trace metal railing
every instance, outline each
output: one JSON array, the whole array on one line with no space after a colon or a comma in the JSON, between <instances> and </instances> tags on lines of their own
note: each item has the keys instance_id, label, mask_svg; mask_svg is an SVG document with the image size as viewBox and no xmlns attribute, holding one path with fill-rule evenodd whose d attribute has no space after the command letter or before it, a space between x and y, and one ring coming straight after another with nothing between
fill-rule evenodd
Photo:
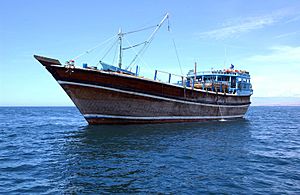
<instances>
[{"instance_id":1,"label":"metal railing","mask_svg":"<svg viewBox=\"0 0 300 195\"><path fill-rule=\"evenodd\" d=\"M184 88L199 89L209 91L225 93L234 94L238 91L242 91L247 92L249 91L248 87L245 87L248 89L240 89L235 83L233 87L231 81L221 81L209 80L203 81L195 79L195 77L181 75L177 74L173 74L165 71L155 70L154 79L156 81L157 81L165 82L158 78L158 74L161 73L167 76L167 81L164 81L167 83L183 86ZM176 83L172 83L171 81L174 77L174 75L177 79L179 76L180 80L176 80ZM214 72L210 71L206 71L207 73L209 72L215 74ZM195 75L193 74L195 73L191 74L189 75Z\"/></svg>"},{"instance_id":2,"label":"metal railing","mask_svg":"<svg viewBox=\"0 0 300 195\"><path fill-rule=\"evenodd\" d=\"M171 83L171 78L172 80L173 76L181 78L181 85L179 80L178 82L177 80L176 84L179 85L185 86L186 76L182 75L175 74L164 71L156 70L155 69L154 80L159 80L158 77L158 73L162 73L168 75L167 83Z\"/></svg>"}]
</instances>

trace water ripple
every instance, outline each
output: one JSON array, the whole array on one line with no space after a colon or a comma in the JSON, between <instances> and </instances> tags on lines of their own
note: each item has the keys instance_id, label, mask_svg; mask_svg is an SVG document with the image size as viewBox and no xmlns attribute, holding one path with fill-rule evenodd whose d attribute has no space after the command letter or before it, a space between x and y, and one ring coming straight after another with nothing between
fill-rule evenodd
<instances>
[{"instance_id":1,"label":"water ripple","mask_svg":"<svg viewBox=\"0 0 300 195\"><path fill-rule=\"evenodd\" d=\"M0 108L0 193L9 194L28 194L35 193L40 194L117 193L192 194L300 194L300 118L300 107L251 107L245 119L236 121L148 125L110 126L88 126L76 108L50 108L27 108Z\"/></svg>"}]
</instances>

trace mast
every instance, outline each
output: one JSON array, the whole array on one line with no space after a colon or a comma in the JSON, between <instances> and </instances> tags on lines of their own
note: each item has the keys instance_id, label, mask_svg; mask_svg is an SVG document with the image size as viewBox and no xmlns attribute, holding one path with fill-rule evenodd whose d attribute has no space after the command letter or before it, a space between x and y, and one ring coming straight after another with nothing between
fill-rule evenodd
<instances>
[{"instance_id":1,"label":"mast","mask_svg":"<svg viewBox=\"0 0 300 195\"><path fill-rule=\"evenodd\" d=\"M123 35L122 30L120 27L118 35L119 39L119 62L118 65L120 69L122 66L122 37Z\"/></svg>"},{"instance_id":2,"label":"mast","mask_svg":"<svg viewBox=\"0 0 300 195\"><path fill-rule=\"evenodd\" d=\"M127 68L132 65L140 54L145 50L148 45L149 44L150 44L154 37L154 36L161 27L165 21L169 18L169 13L166 13L166 14L162 20L161 20L159 24L157 24L155 29L146 41L143 43L144 45L140 50L135 56Z\"/></svg>"},{"instance_id":3,"label":"mast","mask_svg":"<svg viewBox=\"0 0 300 195\"><path fill-rule=\"evenodd\" d=\"M156 28L152 33L146 42L149 43L153 38L156 33L165 21L167 18L168 20L169 14L170 13L167 13L157 26Z\"/></svg>"}]
</instances>

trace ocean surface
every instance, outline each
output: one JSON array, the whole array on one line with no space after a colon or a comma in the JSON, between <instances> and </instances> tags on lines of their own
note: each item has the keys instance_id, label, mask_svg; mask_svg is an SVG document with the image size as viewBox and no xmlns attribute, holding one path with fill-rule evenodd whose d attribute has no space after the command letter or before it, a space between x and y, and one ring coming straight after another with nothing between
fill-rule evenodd
<instances>
[{"instance_id":1,"label":"ocean surface","mask_svg":"<svg viewBox=\"0 0 300 195\"><path fill-rule=\"evenodd\" d=\"M112 193L169 194L300 194L300 107L250 107L245 119L221 122L189 123L151 125L103 126L89 126L75 107L0 107L0 194L81 194L85 193L94 194Z\"/></svg>"}]
</instances>

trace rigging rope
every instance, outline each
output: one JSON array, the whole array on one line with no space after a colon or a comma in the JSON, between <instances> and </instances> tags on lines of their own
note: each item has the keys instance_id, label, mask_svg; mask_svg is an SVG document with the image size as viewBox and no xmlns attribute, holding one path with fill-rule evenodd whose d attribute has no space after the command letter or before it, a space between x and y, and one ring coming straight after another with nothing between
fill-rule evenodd
<instances>
[{"instance_id":1,"label":"rigging rope","mask_svg":"<svg viewBox=\"0 0 300 195\"><path fill-rule=\"evenodd\" d=\"M104 41L92 48L80 54L74 58L72 59L75 60L76 60L86 54L88 54L95 50L97 48L103 45L111 40L117 36L118 35L113 35L115 36L111 37L108 39Z\"/></svg>"},{"instance_id":2,"label":"rigging rope","mask_svg":"<svg viewBox=\"0 0 300 195\"><path fill-rule=\"evenodd\" d=\"M143 50L145 50L146 47L145 47L147 44L147 40L144 44L144 47L137 53L136 54L133 60L130 62L129 67L134 63L140 54L141 54Z\"/></svg>"},{"instance_id":3,"label":"rigging rope","mask_svg":"<svg viewBox=\"0 0 300 195\"><path fill-rule=\"evenodd\" d=\"M178 51L176 46L174 37L172 32L170 28L170 24L169 19L168 17L168 31L170 32L172 40L176 55L178 63L181 73L182 76L183 74L183 73L180 60L179 58Z\"/></svg>"},{"instance_id":4,"label":"rigging rope","mask_svg":"<svg viewBox=\"0 0 300 195\"><path fill-rule=\"evenodd\" d=\"M107 51L101 59L100 61L102 61L107 55L115 45L118 41L118 38Z\"/></svg>"},{"instance_id":5,"label":"rigging rope","mask_svg":"<svg viewBox=\"0 0 300 195\"><path fill-rule=\"evenodd\" d=\"M142 45L146 43L146 41L143 42L132 46L131 45L128 47L122 48L122 50L125 50L135 47Z\"/></svg>"},{"instance_id":6,"label":"rigging rope","mask_svg":"<svg viewBox=\"0 0 300 195\"><path fill-rule=\"evenodd\" d=\"M115 52L114 55L112 63L112 66L114 64L118 51L118 45L116 44Z\"/></svg>"},{"instance_id":7,"label":"rigging rope","mask_svg":"<svg viewBox=\"0 0 300 195\"><path fill-rule=\"evenodd\" d=\"M148 39L144 42L144 45L133 59L129 65L130 66L134 63L138 56L139 55L142 53L144 53L146 49L147 49L154 38L154 36L162 25L163 25L164 21L169 18L169 14L167 13L164 17L160 22L160 23L156 25L156 28L152 33Z\"/></svg>"},{"instance_id":8,"label":"rigging rope","mask_svg":"<svg viewBox=\"0 0 300 195\"><path fill-rule=\"evenodd\" d=\"M151 69L147 63L145 63L145 61L143 59L139 58L140 61L147 66L147 67L150 71ZM131 66L132 65L128 65L126 68L126 70L130 68ZM129 45L131 45L129 41L127 41L129 40L125 38L125 39ZM137 56L137 53L135 49L133 47L133 50Z\"/></svg>"},{"instance_id":9,"label":"rigging rope","mask_svg":"<svg viewBox=\"0 0 300 195\"><path fill-rule=\"evenodd\" d=\"M183 73L180 60L179 57L177 49L174 38L172 38L173 43L176 55L177 59L180 69L182 76L183 74Z\"/></svg>"},{"instance_id":10,"label":"rigging rope","mask_svg":"<svg viewBox=\"0 0 300 195\"><path fill-rule=\"evenodd\" d=\"M129 69L137 59L141 61L146 65L148 66L148 64L144 63L142 59L139 57L143 55L150 45L154 38L154 36L158 30L163 24L166 19L168 20L168 30L170 33L172 35L170 28L169 16L170 15L166 14L162 21L159 24L141 28L141 29L136 30L127 32L121 34L122 36L125 35L142 31L144 31L149 29L156 28L151 34L149 38L145 41L144 42L133 45L132 46L126 38L127 43L128 41L129 47L122 48L122 50L126 50L132 48L134 49L135 55L133 59L127 67L126 69ZM117 43L119 40L120 33L111 37L99 44L75 57L74 60L76 60L82 56L86 54L88 54L95 50L97 48L101 46L115 38L118 37L108 49L104 55L101 59L100 62L104 59ZM179 58L178 51L176 45L175 40L171 35L173 44L175 51L176 56L180 69L182 76L183 74L180 60ZM137 53L135 49L134 48L142 45L143 46ZM115 60L117 51L115 53L113 59L113 64Z\"/></svg>"},{"instance_id":11,"label":"rigging rope","mask_svg":"<svg viewBox=\"0 0 300 195\"><path fill-rule=\"evenodd\" d=\"M146 27L136 30L123 33L121 34L124 35L130 34L138 32L143 31L157 27L157 25L153 25L153 26Z\"/></svg>"}]
</instances>

